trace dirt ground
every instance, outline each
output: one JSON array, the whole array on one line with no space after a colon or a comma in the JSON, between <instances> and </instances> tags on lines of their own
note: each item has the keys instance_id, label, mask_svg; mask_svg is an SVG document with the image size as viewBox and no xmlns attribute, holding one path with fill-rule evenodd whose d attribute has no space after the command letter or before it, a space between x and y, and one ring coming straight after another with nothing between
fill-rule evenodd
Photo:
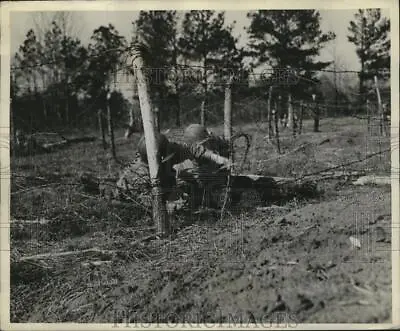
<instances>
[{"instance_id":1,"label":"dirt ground","mask_svg":"<svg viewBox=\"0 0 400 331\"><path fill-rule=\"evenodd\" d=\"M154 227L147 211L133 204L127 206L113 205L100 197L84 192L76 178L83 170L99 177L116 177L120 169L109 158L99 142L84 142L50 154L12 159L11 220L49 220L42 223L12 223L11 232L11 322L126 322L132 325L137 322L206 323L311 323L391 323L391 186L353 186L351 178L324 179L317 182L321 195L312 200L294 199L274 208L241 207L228 212L223 219L214 214L177 216L173 221L180 226L171 237L160 241L150 240ZM341 169L388 175L390 168L390 153L374 156L363 162L349 162L363 159L366 155L389 148L389 138L367 136L365 123L353 118L341 119L326 119L321 122L321 133L311 133L312 122L305 124L305 133L295 139L289 134L282 139L282 154L277 154L275 145L265 139L265 129L261 126L249 125L234 128L251 134L253 138L248 160L242 172L276 176L303 176L346 163ZM117 154L122 161L133 159L137 137L130 141L117 139ZM71 255L30 259L21 262L21 258L38 254L79 250ZM168 135L172 140L180 140L179 131L173 130ZM238 157L242 156L243 149L238 141ZM211 128L218 134L222 128Z\"/></svg>"}]
</instances>

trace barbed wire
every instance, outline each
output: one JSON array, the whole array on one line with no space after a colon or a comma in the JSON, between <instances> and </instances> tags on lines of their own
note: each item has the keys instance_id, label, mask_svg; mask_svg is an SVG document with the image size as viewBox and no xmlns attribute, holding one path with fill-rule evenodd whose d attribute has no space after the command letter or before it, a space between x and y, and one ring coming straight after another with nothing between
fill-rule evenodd
<instances>
[{"instance_id":1,"label":"barbed wire","mask_svg":"<svg viewBox=\"0 0 400 331\"><path fill-rule=\"evenodd\" d=\"M60 64L65 64L65 59L59 59L57 60L56 60L45 62L38 63L31 65L15 66L11 66L10 69L12 71L25 69L34 68L51 65ZM86 59L100 58L104 56L104 54L115 52L121 53L126 52L133 49L132 45L124 47L117 47L104 50L101 54L88 55L87 54ZM70 70L75 70L75 68L70 68Z\"/></svg>"},{"instance_id":2,"label":"barbed wire","mask_svg":"<svg viewBox=\"0 0 400 331\"><path fill-rule=\"evenodd\" d=\"M329 171L340 169L344 169L345 167L364 162L371 158L390 152L398 148L398 144L385 149L374 153L367 154L364 158L353 160L329 167L316 171L307 173L289 180L286 179L285 182L297 182L306 179L310 177L315 177L318 175L323 174ZM56 185L59 186L78 186L82 184L79 182L74 183L68 182L51 182L21 190L11 192L11 196L12 195L29 192L33 190ZM25 178L45 180L44 176L29 176L17 173L15 171L9 174L14 178L18 177ZM278 159L289 155L291 152L278 156ZM110 186L117 187L113 184L109 184L105 183ZM271 161L275 159L270 159L266 161ZM392 168L392 170L397 170L399 169Z\"/></svg>"},{"instance_id":3,"label":"barbed wire","mask_svg":"<svg viewBox=\"0 0 400 331\"><path fill-rule=\"evenodd\" d=\"M379 73L384 74L390 74L391 70L386 68L382 69L368 70L343 70L321 69L312 69L297 67L291 67L289 68L281 67L275 68L265 68L261 70L262 73L269 72L274 73L285 72L294 73L303 71L308 72L324 72L340 74L349 73L375 74ZM11 71L33 68L58 64L65 64L65 59L59 59L57 60L49 61L27 65L23 65L17 66L13 65L10 67ZM161 68L155 68L155 69L182 68L195 68L204 70L221 69L219 65L208 65L208 66L192 64L181 64L177 63L167 67ZM85 59L99 58L108 53L115 52L122 54L131 50L135 47L132 45L129 46L112 48L104 50L101 54L87 55ZM223 67L222 70L230 70L234 72L243 71L243 68ZM118 65L118 69L124 69L131 66ZM260 75L258 74L247 70L248 75ZM70 68L70 70L74 70L76 68ZM298 76L303 78L302 76Z\"/></svg>"}]
</instances>

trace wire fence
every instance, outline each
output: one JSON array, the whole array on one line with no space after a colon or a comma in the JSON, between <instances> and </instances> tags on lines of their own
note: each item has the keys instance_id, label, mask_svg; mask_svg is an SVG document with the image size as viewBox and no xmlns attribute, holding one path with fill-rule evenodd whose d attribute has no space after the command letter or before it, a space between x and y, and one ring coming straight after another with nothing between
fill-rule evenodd
<instances>
[{"instance_id":1,"label":"wire fence","mask_svg":"<svg viewBox=\"0 0 400 331\"><path fill-rule=\"evenodd\" d=\"M388 174L391 170L391 151L398 148L398 142L391 142L390 137L380 130L382 126L390 124L386 117L382 122L382 103L390 103L390 98L384 95L371 99L368 105L338 99L313 90L309 94L298 95L285 85L274 85L270 94L272 83L253 87L243 84L233 84L232 113L233 131L248 133L251 137L251 146L247 159L242 168L236 169L241 173L273 177L285 177L286 182L321 181L333 178L343 185L355 178L354 174ZM94 210L101 210L109 221L123 218L124 208L114 208L96 192L87 193L82 188L82 169L86 168L90 174L95 175L102 184L113 190L121 170L134 156L134 147L119 140L116 146L117 157L124 162L117 165L113 163L108 151L104 151L97 143L83 144L41 155L30 155L20 158L13 158L10 174L12 182L11 191L11 202L12 214L20 218L40 215L47 218L66 217L71 213L92 215ZM160 98L155 104L161 108L162 129L173 128L167 135L171 141L182 142L184 125L200 121L202 110L205 114L206 126L217 135L221 135L224 122L224 84L220 88L210 89L205 96L201 84L180 85L177 91L179 97L180 127L169 118L176 114L173 110L163 113L165 109L177 107L166 98ZM97 98L92 98L85 106L80 108L76 118L82 118L87 114L96 123ZM150 209L135 199L131 199L126 207L131 216L132 207L147 215ZM126 106L118 118L114 113L116 126L127 124L130 109ZM243 142L237 141L234 146L236 161L240 162L245 157ZM55 131L50 122L46 129L42 127L40 131ZM133 82L129 93L134 94ZM309 81L300 76L299 81ZM312 87L319 87L314 80ZM113 87L118 89L118 80ZM22 117L17 124L27 119ZM136 142L141 132L135 136ZM71 125L66 131L73 130ZM374 88L377 95L379 89Z\"/></svg>"},{"instance_id":2,"label":"wire fence","mask_svg":"<svg viewBox=\"0 0 400 331\"><path fill-rule=\"evenodd\" d=\"M387 78L391 71L385 69L362 72L364 76L379 76L384 87L366 86L360 94L356 87L361 72L356 70L306 70L302 68L280 69L263 69L258 73L246 71L245 75L229 68L222 68L189 64L179 64L171 68L156 69L165 70L164 81L152 81L151 86L156 91L168 78L168 74L172 70L178 73L187 69L197 71L195 75L184 80L186 72L179 74L166 85L174 87L174 94L178 101L169 99L169 90L154 103L158 109L163 129L174 127L183 127L187 124L200 121L202 116L206 116L207 125L217 128L222 126L224 119L224 92L226 75L234 73L239 78L234 82L232 108L234 126L240 128L252 123L262 127L271 142L275 138L279 150L279 135L296 137L304 133L303 121L314 121L313 131L319 131L318 123L332 117L341 116L353 117L359 120L367 122L368 132L371 136L388 134L390 123L390 89L388 93ZM22 71L54 66L62 64L61 60L22 66L11 66L12 82L20 92L12 95L11 107L12 111L13 131L22 127L26 131L33 131L54 130L63 132L81 127L98 128L97 110L105 106L101 89L88 98L80 84L73 81L67 81L61 86L54 85L39 89L32 88L33 79L26 85L21 78L14 78ZM140 109L134 110L133 98L138 98L134 80L127 78L129 65L123 64L104 77L108 78L104 84L121 95L120 102L113 111L115 128L126 128L129 118L136 117L136 123L140 123ZM65 73L70 77L78 74L87 69L87 61ZM329 79L324 88L320 85L323 77L328 74L334 74L335 80ZM128 47L108 50L122 54L130 50ZM201 74L207 73L208 86L204 86L204 78ZM147 68L150 77L156 68ZM343 89L345 83L353 88ZM360 95L364 98L365 103L360 103ZM273 121L278 121L280 125L271 125ZM316 78L309 77L316 73L320 75ZM345 82L343 77L353 77ZM273 86L273 94L268 93ZM305 90L297 94L296 90ZM137 130L141 130L139 124Z\"/></svg>"}]
</instances>

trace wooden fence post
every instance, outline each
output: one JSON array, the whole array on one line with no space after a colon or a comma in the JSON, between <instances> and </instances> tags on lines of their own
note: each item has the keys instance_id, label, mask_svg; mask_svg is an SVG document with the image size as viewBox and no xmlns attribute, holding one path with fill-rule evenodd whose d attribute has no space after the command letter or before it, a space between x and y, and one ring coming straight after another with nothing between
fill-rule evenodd
<instances>
[{"instance_id":1,"label":"wooden fence post","mask_svg":"<svg viewBox=\"0 0 400 331\"><path fill-rule=\"evenodd\" d=\"M103 149L107 149L107 144L105 134L105 130L104 115L104 111L101 106L98 111L98 115L99 129L101 133Z\"/></svg>"},{"instance_id":2,"label":"wooden fence post","mask_svg":"<svg viewBox=\"0 0 400 331\"><path fill-rule=\"evenodd\" d=\"M232 136L232 88L233 76L230 76L227 81L225 89L224 112L224 137L229 143L229 158L232 164L233 164L233 147L231 138Z\"/></svg>"},{"instance_id":3,"label":"wooden fence post","mask_svg":"<svg viewBox=\"0 0 400 331\"><path fill-rule=\"evenodd\" d=\"M234 163L233 157L234 153L232 139L232 85L234 77L232 74L228 79L225 88L224 111L224 138L228 141L229 145L229 162L232 166ZM221 221L223 218L226 204L231 194L231 188L230 177L228 177L226 188L226 193L223 206L221 210Z\"/></svg>"},{"instance_id":4,"label":"wooden fence post","mask_svg":"<svg viewBox=\"0 0 400 331\"><path fill-rule=\"evenodd\" d=\"M232 76L228 78L225 89L224 110L224 136L225 140L230 141L231 141L232 133L232 88L233 76Z\"/></svg>"},{"instance_id":5,"label":"wooden fence post","mask_svg":"<svg viewBox=\"0 0 400 331\"><path fill-rule=\"evenodd\" d=\"M368 134L371 134L371 117L370 106L370 102L368 98L366 101L366 110L367 122L367 126Z\"/></svg>"},{"instance_id":6,"label":"wooden fence post","mask_svg":"<svg viewBox=\"0 0 400 331\"><path fill-rule=\"evenodd\" d=\"M289 93L288 98L288 121L287 125L289 128L293 133L293 135L295 135L294 126L294 118L293 107L292 102L291 93Z\"/></svg>"},{"instance_id":7,"label":"wooden fence post","mask_svg":"<svg viewBox=\"0 0 400 331\"><path fill-rule=\"evenodd\" d=\"M232 135L232 85L234 77L232 74L228 79L225 89L224 112L224 137L229 143L229 159L232 165L234 162L233 158L234 152L233 154Z\"/></svg>"},{"instance_id":8,"label":"wooden fence post","mask_svg":"<svg viewBox=\"0 0 400 331\"><path fill-rule=\"evenodd\" d=\"M148 84L145 73L143 72L144 64L141 53L141 45L138 44L134 46L127 60L132 63L127 63L128 66L133 64L135 69L137 81L138 92L141 112L144 130L146 148L151 182L152 186L153 206L153 220L156 226L157 235L161 237L169 233L168 222L165 203L162 198L162 191L160 177L160 167L159 150L156 137L155 120L150 97Z\"/></svg>"},{"instance_id":9,"label":"wooden fence post","mask_svg":"<svg viewBox=\"0 0 400 331\"><path fill-rule=\"evenodd\" d=\"M391 115L387 108L387 104L383 103L385 104L382 104L382 108L384 120L384 131L386 136L390 135L390 119Z\"/></svg>"},{"instance_id":10,"label":"wooden fence post","mask_svg":"<svg viewBox=\"0 0 400 331\"><path fill-rule=\"evenodd\" d=\"M299 127L299 134L302 134L303 123L304 107L303 101L301 99L300 104L300 110Z\"/></svg>"},{"instance_id":11,"label":"wooden fence post","mask_svg":"<svg viewBox=\"0 0 400 331\"><path fill-rule=\"evenodd\" d=\"M206 108L205 110L206 104L205 106L206 102L204 98L201 103L200 117L201 117L200 119L201 125L205 126L206 120Z\"/></svg>"},{"instance_id":12,"label":"wooden fence post","mask_svg":"<svg viewBox=\"0 0 400 331\"><path fill-rule=\"evenodd\" d=\"M273 135L273 131L272 120L273 120L271 104L272 100L273 85L272 87L271 85L269 89L268 100L267 116L268 120L268 135L269 139L272 139Z\"/></svg>"},{"instance_id":13,"label":"wooden fence post","mask_svg":"<svg viewBox=\"0 0 400 331\"><path fill-rule=\"evenodd\" d=\"M374 80L376 91L378 102L379 116L380 120L379 123L380 131L380 135L386 135L386 133L384 129L384 121L385 123L384 114L380 93L379 89L377 76L375 74L374 79Z\"/></svg>"},{"instance_id":14,"label":"wooden fence post","mask_svg":"<svg viewBox=\"0 0 400 331\"><path fill-rule=\"evenodd\" d=\"M312 96L314 104L314 132L319 132L319 109L318 105L316 101L316 96L314 93Z\"/></svg>"},{"instance_id":15,"label":"wooden fence post","mask_svg":"<svg viewBox=\"0 0 400 331\"><path fill-rule=\"evenodd\" d=\"M110 141L111 149L111 154L114 160L116 160L117 159L116 154L115 144L114 133L113 120L112 116L112 112L110 103L111 99L111 93L109 90L107 93L106 99L107 98L106 102L107 104L107 114L108 132Z\"/></svg>"},{"instance_id":16,"label":"wooden fence post","mask_svg":"<svg viewBox=\"0 0 400 331\"><path fill-rule=\"evenodd\" d=\"M277 146L278 152L280 155L281 151L280 149L279 132L279 114L277 102L275 100L275 114L274 118L275 122L275 135Z\"/></svg>"}]
</instances>

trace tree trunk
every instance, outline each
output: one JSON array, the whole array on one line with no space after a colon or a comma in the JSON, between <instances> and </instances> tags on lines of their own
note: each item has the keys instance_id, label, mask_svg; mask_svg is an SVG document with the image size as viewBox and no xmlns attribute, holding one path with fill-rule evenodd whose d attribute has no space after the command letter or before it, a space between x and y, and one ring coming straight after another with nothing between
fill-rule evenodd
<instances>
[{"instance_id":1,"label":"tree trunk","mask_svg":"<svg viewBox=\"0 0 400 331\"><path fill-rule=\"evenodd\" d=\"M279 121L280 115L279 117L278 105L276 101L275 103L275 114L274 118L275 124L275 136L277 145L277 149L279 154L281 153L280 147L279 134Z\"/></svg>"},{"instance_id":2,"label":"tree trunk","mask_svg":"<svg viewBox=\"0 0 400 331\"><path fill-rule=\"evenodd\" d=\"M137 78L135 76L130 80L130 74L127 69L124 74L125 75L126 83L130 82L132 80L132 93L130 103L127 108L128 114L128 123L124 135L125 139L127 139L137 130L138 132L141 131L139 126L140 118L137 113L140 113L140 105L139 101L137 88L136 81Z\"/></svg>"},{"instance_id":3,"label":"tree trunk","mask_svg":"<svg viewBox=\"0 0 400 331\"><path fill-rule=\"evenodd\" d=\"M159 106L155 106L154 110L155 114L155 128L157 132L161 132L161 116Z\"/></svg>"},{"instance_id":4,"label":"tree trunk","mask_svg":"<svg viewBox=\"0 0 400 331\"><path fill-rule=\"evenodd\" d=\"M203 90L204 88L203 94L203 99L201 105L201 125L205 126L207 118L206 117L206 104L208 88L207 83L207 70L205 61L204 60L203 75Z\"/></svg>"},{"instance_id":5,"label":"tree trunk","mask_svg":"<svg viewBox=\"0 0 400 331\"><path fill-rule=\"evenodd\" d=\"M67 92L66 98L65 113L65 117L66 125L69 126L70 122L70 114L69 103L68 90Z\"/></svg>"},{"instance_id":6,"label":"tree trunk","mask_svg":"<svg viewBox=\"0 0 400 331\"><path fill-rule=\"evenodd\" d=\"M173 99L175 104L176 114L176 126L179 127L181 126L181 113L180 98L178 93L177 93L173 95Z\"/></svg>"},{"instance_id":7,"label":"tree trunk","mask_svg":"<svg viewBox=\"0 0 400 331\"><path fill-rule=\"evenodd\" d=\"M366 103L366 108L367 124L368 132L370 135L372 131L371 128L371 119L370 106L370 102L367 98Z\"/></svg>"},{"instance_id":8,"label":"tree trunk","mask_svg":"<svg viewBox=\"0 0 400 331\"><path fill-rule=\"evenodd\" d=\"M201 103L201 112L200 117L201 117L200 119L201 125L205 126L206 120L205 103L206 101L203 99Z\"/></svg>"},{"instance_id":9,"label":"tree trunk","mask_svg":"<svg viewBox=\"0 0 400 331\"><path fill-rule=\"evenodd\" d=\"M44 121L47 126L48 122L47 124L48 117L47 106L45 96L43 93L42 103L43 101L43 111Z\"/></svg>"},{"instance_id":10,"label":"tree trunk","mask_svg":"<svg viewBox=\"0 0 400 331\"><path fill-rule=\"evenodd\" d=\"M157 132L161 132L161 122L162 120L161 115L163 107L162 106L162 102L164 99L162 90L160 89L161 90L157 90L155 96L153 104L153 109L155 117L155 128Z\"/></svg>"},{"instance_id":11,"label":"tree trunk","mask_svg":"<svg viewBox=\"0 0 400 331\"><path fill-rule=\"evenodd\" d=\"M103 109L100 108L98 111L98 115L99 129L101 133L103 148L104 149L108 148L107 147L107 145L105 135L105 128L104 117L104 113Z\"/></svg>"},{"instance_id":12,"label":"tree trunk","mask_svg":"<svg viewBox=\"0 0 400 331\"><path fill-rule=\"evenodd\" d=\"M314 97L314 132L319 132L319 116L320 111L317 103Z\"/></svg>"},{"instance_id":13,"label":"tree trunk","mask_svg":"<svg viewBox=\"0 0 400 331\"><path fill-rule=\"evenodd\" d=\"M287 126L288 126L290 130L294 132L294 120L293 107L292 102L291 93L289 93L288 98L288 119Z\"/></svg>"},{"instance_id":14,"label":"tree trunk","mask_svg":"<svg viewBox=\"0 0 400 331\"><path fill-rule=\"evenodd\" d=\"M114 160L116 160L117 159L116 154L115 143L114 134L113 119L111 107L110 102L111 98L111 94L109 92L107 95L106 105L107 103L107 112L108 132L110 141L111 149L111 154Z\"/></svg>"},{"instance_id":15,"label":"tree trunk","mask_svg":"<svg viewBox=\"0 0 400 331\"><path fill-rule=\"evenodd\" d=\"M300 103L300 110L299 127L299 134L303 133L302 132L303 124L304 108L304 105L302 100Z\"/></svg>"},{"instance_id":16,"label":"tree trunk","mask_svg":"<svg viewBox=\"0 0 400 331\"><path fill-rule=\"evenodd\" d=\"M65 121L67 126L69 126L70 122L70 116L69 93L68 83L69 79L67 75L66 74L65 81L64 95L65 99Z\"/></svg>"},{"instance_id":17,"label":"tree trunk","mask_svg":"<svg viewBox=\"0 0 400 331\"><path fill-rule=\"evenodd\" d=\"M361 60L361 70L359 74L359 102L361 107L364 103L364 72L363 74L364 68L364 62L365 61Z\"/></svg>"},{"instance_id":18,"label":"tree trunk","mask_svg":"<svg viewBox=\"0 0 400 331\"><path fill-rule=\"evenodd\" d=\"M125 132L125 138L128 139L134 131L135 129L135 111L134 102L128 110L129 120L128 127ZM134 101L136 101L135 99Z\"/></svg>"},{"instance_id":19,"label":"tree trunk","mask_svg":"<svg viewBox=\"0 0 400 331\"><path fill-rule=\"evenodd\" d=\"M364 103L365 98L364 97L364 80L365 60L365 42L364 38L365 28L365 18L363 17L362 25L361 38L361 46L360 44L361 54L360 58L361 66L361 70L359 73L359 99L360 105L361 107Z\"/></svg>"},{"instance_id":20,"label":"tree trunk","mask_svg":"<svg viewBox=\"0 0 400 331\"><path fill-rule=\"evenodd\" d=\"M273 86L270 86L269 90L268 101L267 115L268 125L268 133L269 139L272 139L273 135L273 127L272 123L273 119L272 108L271 109L272 98Z\"/></svg>"}]
</instances>

